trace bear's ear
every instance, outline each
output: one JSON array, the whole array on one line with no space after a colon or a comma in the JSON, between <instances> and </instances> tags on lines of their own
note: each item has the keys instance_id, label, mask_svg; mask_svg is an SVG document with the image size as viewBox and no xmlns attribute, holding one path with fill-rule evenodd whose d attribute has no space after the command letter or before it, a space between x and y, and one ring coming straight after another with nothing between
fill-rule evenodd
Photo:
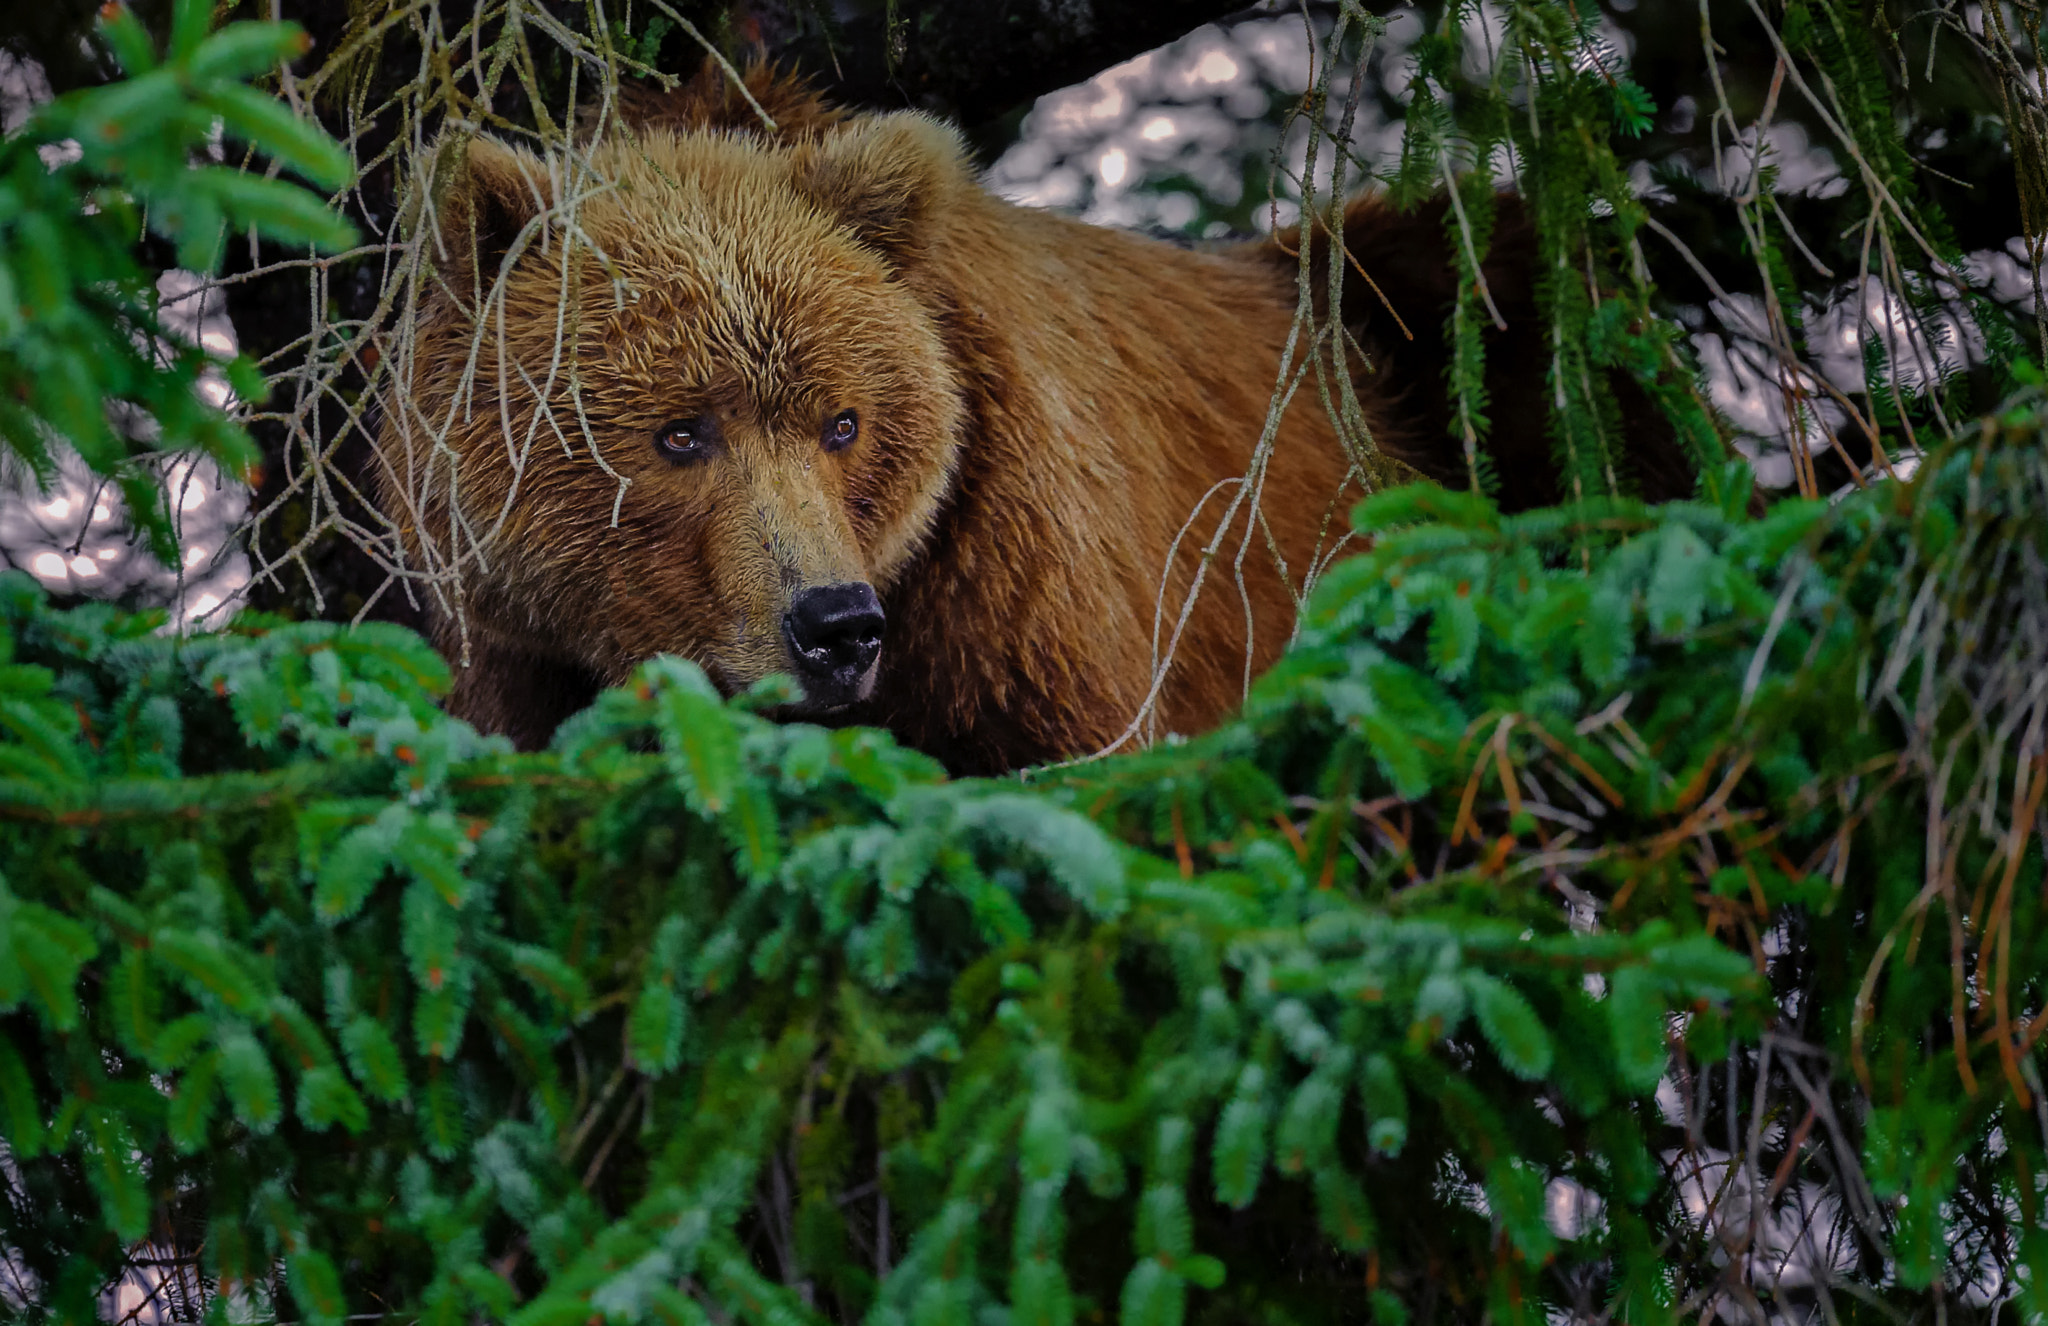
<instances>
[{"instance_id":1,"label":"bear's ear","mask_svg":"<svg viewBox=\"0 0 2048 1326\"><path fill-rule=\"evenodd\" d=\"M424 232L427 259L459 295L488 289L498 277L504 258L534 218L552 205L553 183L548 164L531 153L487 137L450 134L430 151L410 222Z\"/></svg>"},{"instance_id":2,"label":"bear's ear","mask_svg":"<svg viewBox=\"0 0 2048 1326\"><path fill-rule=\"evenodd\" d=\"M956 190L974 187L965 147L956 130L938 120L914 111L865 117L796 150L792 175L795 188L901 271L915 266L926 251L934 217Z\"/></svg>"}]
</instances>

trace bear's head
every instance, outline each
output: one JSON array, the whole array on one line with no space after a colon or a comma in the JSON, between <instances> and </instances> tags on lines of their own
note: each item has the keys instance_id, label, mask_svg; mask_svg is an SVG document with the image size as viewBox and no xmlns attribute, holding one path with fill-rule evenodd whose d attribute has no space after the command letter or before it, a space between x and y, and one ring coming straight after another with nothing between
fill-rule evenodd
<instances>
[{"instance_id":1,"label":"bear's head","mask_svg":"<svg viewBox=\"0 0 2048 1326\"><path fill-rule=\"evenodd\" d=\"M941 332L944 305L928 268L950 199L976 187L956 134L922 115L897 113L833 125L789 143L742 133L677 132L660 126L611 133L571 153L545 156L484 137L448 141L431 155L415 201L423 310L395 363L380 444L380 492L415 570L442 596L442 617L509 647L581 666L608 684L657 652L693 659L728 693L778 672L800 681L806 710L830 710L868 696L887 640L879 598L929 535L962 447L962 397Z\"/></svg>"}]
</instances>

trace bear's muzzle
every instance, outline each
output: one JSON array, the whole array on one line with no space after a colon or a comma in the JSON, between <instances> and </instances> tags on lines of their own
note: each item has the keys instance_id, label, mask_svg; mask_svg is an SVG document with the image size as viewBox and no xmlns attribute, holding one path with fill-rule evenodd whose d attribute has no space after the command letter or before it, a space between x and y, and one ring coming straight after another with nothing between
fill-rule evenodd
<instances>
[{"instance_id":1,"label":"bear's muzzle","mask_svg":"<svg viewBox=\"0 0 2048 1326\"><path fill-rule=\"evenodd\" d=\"M796 675L805 690L806 709L835 709L866 698L873 690L886 619L873 588L862 581L808 588L794 595L783 621L783 632Z\"/></svg>"}]
</instances>

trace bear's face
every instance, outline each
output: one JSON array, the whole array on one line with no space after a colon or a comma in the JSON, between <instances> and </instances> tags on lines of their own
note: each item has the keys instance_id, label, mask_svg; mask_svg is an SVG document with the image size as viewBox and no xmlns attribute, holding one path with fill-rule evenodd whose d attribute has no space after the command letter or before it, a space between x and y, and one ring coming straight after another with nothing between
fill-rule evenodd
<instances>
[{"instance_id":1,"label":"bear's face","mask_svg":"<svg viewBox=\"0 0 2048 1326\"><path fill-rule=\"evenodd\" d=\"M933 315L914 288L931 207L963 170L956 141L929 120L891 116L788 148L744 137L650 133L592 148L583 174L483 139L471 144L439 199L444 289L414 351L414 431L438 410L459 475L454 485L415 482L423 529L445 557L476 544L468 604L478 626L535 651L565 656L612 682L657 652L694 659L729 693L776 672L796 676L810 710L836 709L871 692L887 634L878 599L927 537L951 478L962 430L959 391Z\"/></svg>"}]
</instances>

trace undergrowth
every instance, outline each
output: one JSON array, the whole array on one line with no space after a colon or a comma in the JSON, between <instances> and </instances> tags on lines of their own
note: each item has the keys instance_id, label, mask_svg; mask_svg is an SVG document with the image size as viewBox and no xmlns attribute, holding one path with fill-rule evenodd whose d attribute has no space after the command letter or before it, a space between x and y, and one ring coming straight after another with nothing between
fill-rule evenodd
<instances>
[{"instance_id":1,"label":"undergrowth","mask_svg":"<svg viewBox=\"0 0 2048 1326\"><path fill-rule=\"evenodd\" d=\"M1006 1321L1539 1317L1555 1306L1660 1321L1739 1290L1772 1210L1818 1165L1838 1182L1844 1280L1900 1305L1969 1282L1960 1184L1979 1174L2001 1206L2001 1265L2040 1256L2038 1039L2047 959L2039 898L2048 469L2032 397L1903 484L1750 517L1734 471L1728 501L1499 517L1484 497L1409 487L1360 508L1375 548L1325 578L1299 644L1220 732L1026 783L952 780L881 733L769 722L770 689L724 704L693 666L658 659L529 756L439 713L444 664L409 632L245 618L227 633L181 639L106 605L54 611L25 577L5 581L0 761L0 1097L10 1161L4 1238L46 1313L80 1320L137 1249L186 1249L197 1300L305 1321L369 1312L439 1320ZM1713 1075L1776 1083L1771 1057L1810 1094L1719 1155L1728 1212L1687 1215L1685 1158L1712 1146ZM1971 668L2032 678L2004 691Z\"/></svg>"}]
</instances>

